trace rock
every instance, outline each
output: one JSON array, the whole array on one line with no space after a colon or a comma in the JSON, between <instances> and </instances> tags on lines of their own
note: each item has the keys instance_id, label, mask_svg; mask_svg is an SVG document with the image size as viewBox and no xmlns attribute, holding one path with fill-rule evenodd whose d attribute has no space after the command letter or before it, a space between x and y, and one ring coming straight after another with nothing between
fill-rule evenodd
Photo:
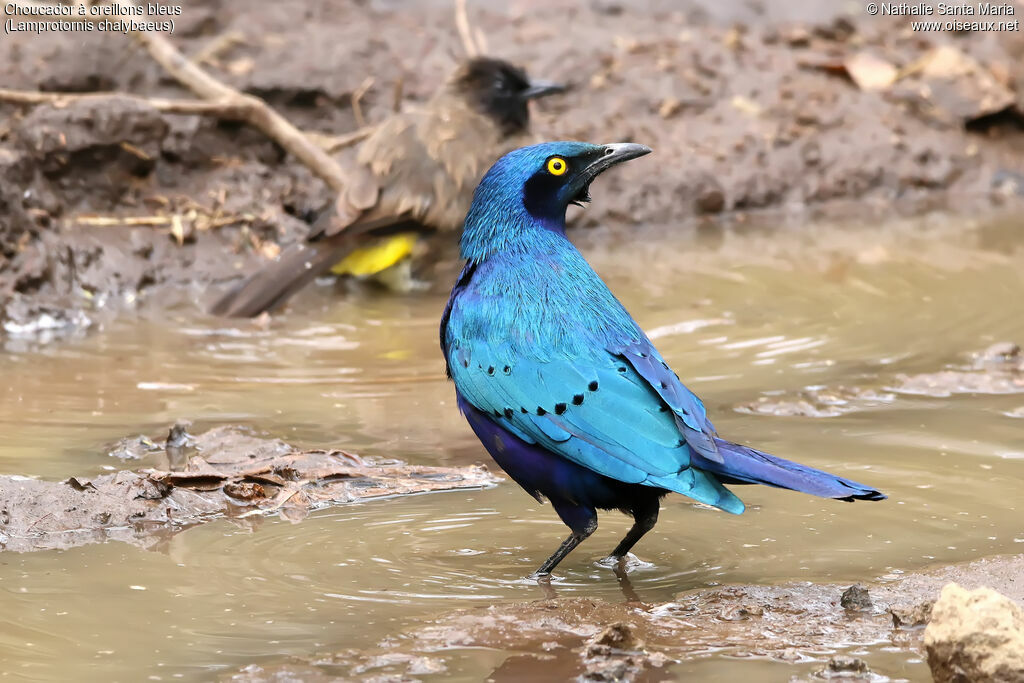
<instances>
[{"instance_id":1,"label":"rock","mask_svg":"<svg viewBox=\"0 0 1024 683\"><path fill-rule=\"evenodd\" d=\"M895 608L890 608L894 628L916 628L927 625L932 615L933 604L932 600L909 607Z\"/></svg>"},{"instance_id":2,"label":"rock","mask_svg":"<svg viewBox=\"0 0 1024 683\"><path fill-rule=\"evenodd\" d=\"M984 586L970 592L953 582L944 587L934 607L931 622L925 632L924 641L933 678L938 683L970 682L975 683L1024 683L1024 611L1010 599Z\"/></svg>"},{"instance_id":3,"label":"rock","mask_svg":"<svg viewBox=\"0 0 1024 683\"><path fill-rule=\"evenodd\" d=\"M624 651L642 649L643 641L637 638L629 624L622 622L615 622L593 637L588 643L587 656L606 656L614 650Z\"/></svg>"},{"instance_id":4,"label":"rock","mask_svg":"<svg viewBox=\"0 0 1024 683\"><path fill-rule=\"evenodd\" d=\"M708 175L704 175L698 182L696 188L696 196L694 204L696 213L701 214L714 214L722 212L725 208L726 204L726 200L724 190L720 182L715 177Z\"/></svg>"},{"instance_id":5,"label":"rock","mask_svg":"<svg viewBox=\"0 0 1024 683\"><path fill-rule=\"evenodd\" d=\"M924 91L926 99L947 114L964 121L968 121L1003 110L1014 103L1014 94L1004 85L998 82L987 68L966 53L950 45L944 45L935 48L920 59L920 76L927 87Z\"/></svg>"},{"instance_id":6,"label":"rock","mask_svg":"<svg viewBox=\"0 0 1024 683\"><path fill-rule=\"evenodd\" d=\"M853 82L862 90L882 90L887 88L897 81L899 73L897 68L889 62L869 52L858 52L845 59L844 64L847 73Z\"/></svg>"},{"instance_id":7,"label":"rock","mask_svg":"<svg viewBox=\"0 0 1024 683\"><path fill-rule=\"evenodd\" d=\"M869 611L873 609L873 605L868 590L859 583L848 588L842 593L840 601L841 606L845 609L855 611Z\"/></svg>"},{"instance_id":8,"label":"rock","mask_svg":"<svg viewBox=\"0 0 1024 683\"><path fill-rule=\"evenodd\" d=\"M815 675L816 678L829 680L833 679L854 680L871 680L871 672L866 662L859 658L850 656L838 655L831 658L825 667L817 671Z\"/></svg>"},{"instance_id":9,"label":"rock","mask_svg":"<svg viewBox=\"0 0 1024 683\"><path fill-rule=\"evenodd\" d=\"M607 626L587 642L583 659L584 672L579 679L585 681L623 681L634 680L648 666L661 666L662 662L660 658L653 662L643 650L644 642L637 635L633 626L623 621L617 621Z\"/></svg>"}]
</instances>

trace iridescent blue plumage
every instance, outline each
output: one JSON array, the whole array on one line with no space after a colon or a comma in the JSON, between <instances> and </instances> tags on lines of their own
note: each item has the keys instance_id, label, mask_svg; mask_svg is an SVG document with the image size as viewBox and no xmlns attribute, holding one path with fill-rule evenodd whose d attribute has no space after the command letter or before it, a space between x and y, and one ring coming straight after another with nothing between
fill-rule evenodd
<instances>
[{"instance_id":1,"label":"iridescent blue plumage","mask_svg":"<svg viewBox=\"0 0 1024 683\"><path fill-rule=\"evenodd\" d=\"M454 288L441 324L441 343L462 410L481 441L503 469L532 495L548 498L573 533L539 571L545 574L596 528L596 509L618 508L634 516L637 524L612 555L623 556L656 521L660 497L670 490L733 513L743 512L743 503L721 483L762 483L830 497L880 499L885 497L868 487L719 439L701 401L683 385L633 319L563 234L568 203L586 200L592 178L613 164L650 151L638 145L595 145L559 141L516 150L499 160L481 182L464 226L460 252L468 263Z\"/></svg>"}]
</instances>

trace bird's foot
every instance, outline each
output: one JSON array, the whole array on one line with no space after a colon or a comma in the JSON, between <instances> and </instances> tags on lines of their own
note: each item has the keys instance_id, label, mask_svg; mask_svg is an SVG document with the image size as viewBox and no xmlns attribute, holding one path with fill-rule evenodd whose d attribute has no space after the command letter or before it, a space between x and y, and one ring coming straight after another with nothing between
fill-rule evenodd
<instances>
[{"instance_id":1,"label":"bird's foot","mask_svg":"<svg viewBox=\"0 0 1024 683\"><path fill-rule=\"evenodd\" d=\"M624 556L619 556L611 555L595 563L600 567L628 573L640 569L654 568L654 564L643 561L631 553L628 553Z\"/></svg>"}]
</instances>

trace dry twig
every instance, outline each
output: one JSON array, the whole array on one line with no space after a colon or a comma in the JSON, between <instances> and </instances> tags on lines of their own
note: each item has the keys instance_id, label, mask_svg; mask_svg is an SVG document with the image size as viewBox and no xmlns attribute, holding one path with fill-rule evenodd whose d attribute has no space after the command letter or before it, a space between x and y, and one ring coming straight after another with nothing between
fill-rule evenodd
<instances>
[{"instance_id":1,"label":"dry twig","mask_svg":"<svg viewBox=\"0 0 1024 683\"><path fill-rule=\"evenodd\" d=\"M128 216L124 217L112 216L77 216L73 220L76 224L93 227L138 227L142 226L149 227L171 225L172 219L171 215L153 215L149 216Z\"/></svg>"},{"instance_id":2,"label":"dry twig","mask_svg":"<svg viewBox=\"0 0 1024 683\"><path fill-rule=\"evenodd\" d=\"M366 127L366 121L363 114L361 104L361 100L364 96L374 84L374 78L371 76L367 76L359 87L351 94L351 104L356 122L360 129Z\"/></svg>"},{"instance_id":3,"label":"dry twig","mask_svg":"<svg viewBox=\"0 0 1024 683\"><path fill-rule=\"evenodd\" d=\"M404 95L404 76L400 76L395 82L392 97L392 112L396 113L400 112Z\"/></svg>"},{"instance_id":4,"label":"dry twig","mask_svg":"<svg viewBox=\"0 0 1024 683\"><path fill-rule=\"evenodd\" d=\"M215 102L200 100L176 100L161 98L152 98L117 92L92 93L41 92L4 89L0 88L0 102L29 105L51 104L57 107L65 107L76 101L96 101L100 102L113 98L129 99L152 107L162 113L190 115L208 115L229 120L245 120L247 113L245 109L233 103Z\"/></svg>"},{"instance_id":5,"label":"dry twig","mask_svg":"<svg viewBox=\"0 0 1024 683\"><path fill-rule=\"evenodd\" d=\"M455 23L466 53L470 58L479 56L481 53L480 48L476 43L474 39L474 33L469 20L467 11L466 0L455 0Z\"/></svg>"},{"instance_id":6,"label":"dry twig","mask_svg":"<svg viewBox=\"0 0 1024 683\"><path fill-rule=\"evenodd\" d=\"M225 52L235 45L240 44L245 42L245 38L242 33L235 31L230 31L214 38L194 54L191 56L192 61L198 64L202 64L206 63L213 64L221 54Z\"/></svg>"},{"instance_id":7,"label":"dry twig","mask_svg":"<svg viewBox=\"0 0 1024 683\"><path fill-rule=\"evenodd\" d=\"M367 126L346 134L334 136L313 132L307 133L315 142L329 152L334 152L362 141L375 131L377 126Z\"/></svg>"}]
</instances>

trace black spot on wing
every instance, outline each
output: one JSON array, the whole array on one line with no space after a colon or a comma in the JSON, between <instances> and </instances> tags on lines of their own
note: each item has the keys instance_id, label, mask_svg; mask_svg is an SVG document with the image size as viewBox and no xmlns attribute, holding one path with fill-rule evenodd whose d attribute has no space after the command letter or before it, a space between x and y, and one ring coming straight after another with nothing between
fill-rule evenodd
<instances>
[{"instance_id":1,"label":"black spot on wing","mask_svg":"<svg viewBox=\"0 0 1024 683\"><path fill-rule=\"evenodd\" d=\"M575 394L572 399L572 403L577 406L581 405L584 401L584 394Z\"/></svg>"},{"instance_id":2,"label":"black spot on wing","mask_svg":"<svg viewBox=\"0 0 1024 683\"><path fill-rule=\"evenodd\" d=\"M564 414L567 409L567 404L563 402L555 404L555 411L556 415L560 415Z\"/></svg>"}]
</instances>

